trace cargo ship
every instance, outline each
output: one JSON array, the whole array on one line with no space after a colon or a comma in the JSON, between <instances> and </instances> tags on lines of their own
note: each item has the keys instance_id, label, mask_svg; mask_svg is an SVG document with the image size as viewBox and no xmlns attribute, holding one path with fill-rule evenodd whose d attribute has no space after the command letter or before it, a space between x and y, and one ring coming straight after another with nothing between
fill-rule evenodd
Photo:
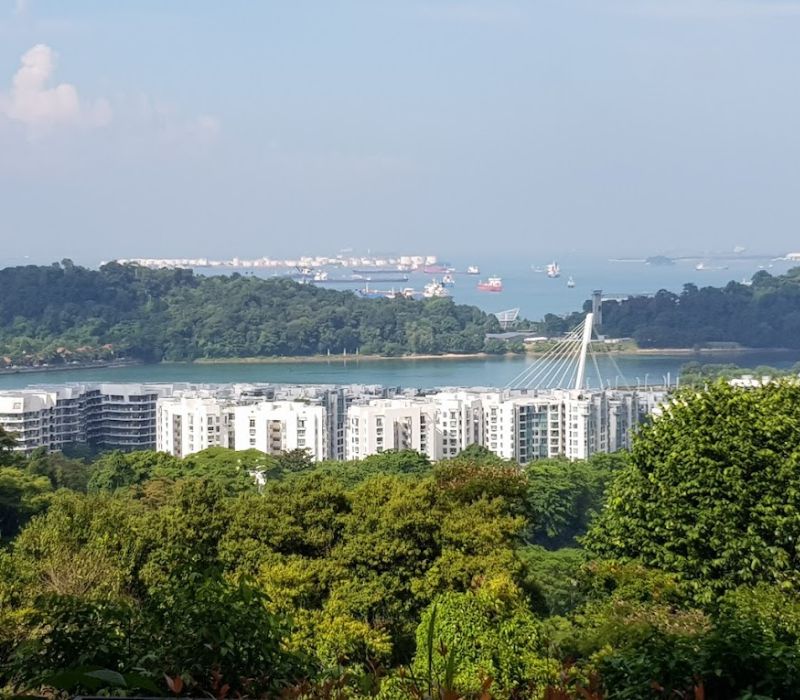
<instances>
[{"instance_id":1,"label":"cargo ship","mask_svg":"<svg viewBox=\"0 0 800 700\"><path fill-rule=\"evenodd\" d=\"M503 289L502 279L499 277L490 277L485 281L480 281L477 286L477 289L481 291L496 292L501 292Z\"/></svg>"},{"instance_id":2,"label":"cargo ship","mask_svg":"<svg viewBox=\"0 0 800 700\"><path fill-rule=\"evenodd\" d=\"M427 265L422 268L423 273L428 274L442 274L451 273L455 270L447 263L440 264L432 265Z\"/></svg>"},{"instance_id":3,"label":"cargo ship","mask_svg":"<svg viewBox=\"0 0 800 700\"><path fill-rule=\"evenodd\" d=\"M403 266L398 266L394 267L378 267L366 269L352 269L353 274L366 275L373 275L396 274L400 272L407 272L408 270Z\"/></svg>"}]
</instances>

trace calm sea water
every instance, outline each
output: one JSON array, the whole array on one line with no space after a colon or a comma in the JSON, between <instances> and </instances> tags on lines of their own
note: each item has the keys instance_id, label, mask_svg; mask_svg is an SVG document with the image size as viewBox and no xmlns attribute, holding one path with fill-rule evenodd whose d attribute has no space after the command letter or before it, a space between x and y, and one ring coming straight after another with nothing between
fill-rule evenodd
<instances>
[{"instance_id":1,"label":"calm sea water","mask_svg":"<svg viewBox=\"0 0 800 700\"><path fill-rule=\"evenodd\" d=\"M425 388L448 386L471 386L502 387L510 383L533 361L523 357L470 359L357 361L336 359L324 362L267 364L219 364L209 365L185 363L0 375L0 389L20 388L34 384L76 382L166 382L233 383L240 382L370 384ZM704 362L732 362L747 367L766 365L787 368L800 360L800 351L788 353L772 352L751 352L739 354L704 354L700 356L615 356L616 368L608 357L598 356L598 365L604 385L664 384L668 376L674 382L682 365L694 359ZM587 382L594 387L600 385L594 366L590 362L587 368Z\"/></svg>"},{"instance_id":2,"label":"calm sea water","mask_svg":"<svg viewBox=\"0 0 800 700\"><path fill-rule=\"evenodd\" d=\"M479 266L481 273L478 277L455 272L455 284L449 291L456 302L477 305L489 313L519 307L521 316L533 320L541 319L546 313L563 314L578 310L595 289L601 289L605 294L622 295L653 293L661 289L680 292L685 283L693 283L699 286L723 286L730 281L748 280L760 269L766 269L772 274L782 274L793 265L784 261L736 259L730 260L706 259L702 261L709 269L699 271L694 268L699 260L679 261L673 266L652 266L639 262L615 262L572 253L557 258L561 271L561 278L549 279L543 270L551 260L538 257L507 259L449 257L448 261L460 271L473 264ZM435 276L413 272L408 282L381 283L377 274L370 288L399 290L408 286L420 291ZM477 282L490 276L501 276L504 290L499 293L478 291ZM331 278L350 275L349 269L329 269ZM331 288L356 290L359 285L326 285ZM273 272L254 271L255 276L271 277ZM576 286L570 289L566 286L571 275ZM201 274L209 271L197 270Z\"/></svg>"}]
</instances>

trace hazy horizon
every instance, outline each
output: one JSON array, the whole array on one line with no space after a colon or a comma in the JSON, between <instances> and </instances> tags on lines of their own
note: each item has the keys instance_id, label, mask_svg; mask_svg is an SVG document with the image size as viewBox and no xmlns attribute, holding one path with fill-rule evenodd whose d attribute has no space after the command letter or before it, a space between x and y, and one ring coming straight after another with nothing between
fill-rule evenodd
<instances>
[{"instance_id":1,"label":"hazy horizon","mask_svg":"<svg viewBox=\"0 0 800 700\"><path fill-rule=\"evenodd\" d=\"M0 0L0 266L70 258L84 265L119 257L247 257L334 254L342 248L417 254L546 257L574 251L587 255L643 255L678 252L730 251L736 244L775 255L800 248L797 185L800 180L800 96L795 66L800 64L800 0L712 0L408 1L319 3L171 2L108 3L100 0Z\"/></svg>"}]
</instances>

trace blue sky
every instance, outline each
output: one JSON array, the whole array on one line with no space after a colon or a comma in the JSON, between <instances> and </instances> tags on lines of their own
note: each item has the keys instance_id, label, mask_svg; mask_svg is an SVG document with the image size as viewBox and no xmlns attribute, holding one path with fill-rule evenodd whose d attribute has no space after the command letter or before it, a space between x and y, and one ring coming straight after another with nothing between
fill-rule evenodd
<instances>
[{"instance_id":1,"label":"blue sky","mask_svg":"<svg viewBox=\"0 0 800 700\"><path fill-rule=\"evenodd\" d=\"M800 247L800 0L374 0L359 2L151 0L0 0L0 265L71 258L85 263L125 256L249 256L333 253L344 247L400 252L509 254L534 258L576 250L594 255L729 249L738 244L775 253Z\"/></svg>"}]
</instances>

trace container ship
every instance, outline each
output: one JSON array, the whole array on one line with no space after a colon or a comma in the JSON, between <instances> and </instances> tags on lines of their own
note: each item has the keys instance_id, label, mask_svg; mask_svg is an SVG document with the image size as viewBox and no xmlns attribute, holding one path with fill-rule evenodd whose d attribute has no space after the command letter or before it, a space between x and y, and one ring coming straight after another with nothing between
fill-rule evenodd
<instances>
[{"instance_id":1,"label":"container ship","mask_svg":"<svg viewBox=\"0 0 800 700\"><path fill-rule=\"evenodd\" d=\"M503 289L502 279L499 277L490 277L485 281L480 281L477 286L477 289L481 291L496 292L501 292Z\"/></svg>"}]
</instances>

